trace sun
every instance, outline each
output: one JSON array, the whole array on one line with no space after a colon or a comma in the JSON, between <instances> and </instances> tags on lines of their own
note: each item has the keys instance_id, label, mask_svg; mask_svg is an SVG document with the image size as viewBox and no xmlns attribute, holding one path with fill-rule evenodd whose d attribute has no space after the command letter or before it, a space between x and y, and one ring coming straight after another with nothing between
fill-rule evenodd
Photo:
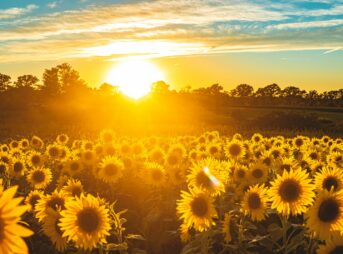
<instances>
[{"instance_id":1,"label":"sun","mask_svg":"<svg viewBox=\"0 0 343 254\"><path fill-rule=\"evenodd\" d=\"M120 62L111 69L108 74L106 81L107 82L113 85L118 86L120 91L124 94L134 99L138 99L146 95L150 92L151 86L152 83L160 80L164 80L164 74L156 65L151 62L147 60L126 60Z\"/></svg>"}]
</instances>

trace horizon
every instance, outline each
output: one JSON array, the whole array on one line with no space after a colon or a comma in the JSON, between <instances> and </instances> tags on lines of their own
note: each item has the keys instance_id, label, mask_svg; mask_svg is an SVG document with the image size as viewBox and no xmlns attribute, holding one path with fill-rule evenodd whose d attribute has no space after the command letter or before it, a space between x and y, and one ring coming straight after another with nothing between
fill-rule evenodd
<instances>
[{"instance_id":1,"label":"horizon","mask_svg":"<svg viewBox=\"0 0 343 254\"><path fill-rule=\"evenodd\" d=\"M340 89L343 84L343 77L340 73L340 68L343 64L343 28L343 1L299 1L234 1L95 1L80 0L64 1L21 0L0 3L0 21L1 37L0 72L9 75L14 79L19 75L28 74L36 75L40 80L44 70L64 62L70 63L91 87L97 87L106 81L106 78L113 69L124 60L133 59L144 59L154 64L163 74L165 82L171 85L172 89L179 90L187 86L194 88L204 87L216 83L223 85L225 90L230 90L243 83L250 84L256 89L276 82L280 87L295 86L305 90L315 89L320 92Z\"/></svg>"}]
</instances>

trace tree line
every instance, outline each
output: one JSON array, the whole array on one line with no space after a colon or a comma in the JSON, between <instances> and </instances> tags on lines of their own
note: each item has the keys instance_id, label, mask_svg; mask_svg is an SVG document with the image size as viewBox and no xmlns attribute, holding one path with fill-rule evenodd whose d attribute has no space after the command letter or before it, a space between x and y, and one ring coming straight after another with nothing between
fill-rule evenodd
<instances>
[{"instance_id":1,"label":"tree line","mask_svg":"<svg viewBox=\"0 0 343 254\"><path fill-rule=\"evenodd\" d=\"M179 90L171 90L169 85L163 81L159 81L152 84L151 95L165 95L182 97L186 97L191 100L203 100L204 97L211 97L221 101L230 105L285 105L339 107L343 107L343 89L327 91L320 93L315 90L306 91L295 86L288 86L282 89L279 85L274 83L255 90L254 87L248 84L241 84L231 90L226 91L222 85L216 84L206 87L193 89L189 86ZM115 96L120 94L118 87L105 83L97 88L90 88L75 69L69 63L63 63L44 71L41 82L38 77L31 75L20 75L14 82L9 75L0 73L0 94L6 96L10 95L12 99L17 97L19 99L23 96L34 95L34 96L51 98L61 96L66 98L82 94L98 94Z\"/></svg>"}]
</instances>

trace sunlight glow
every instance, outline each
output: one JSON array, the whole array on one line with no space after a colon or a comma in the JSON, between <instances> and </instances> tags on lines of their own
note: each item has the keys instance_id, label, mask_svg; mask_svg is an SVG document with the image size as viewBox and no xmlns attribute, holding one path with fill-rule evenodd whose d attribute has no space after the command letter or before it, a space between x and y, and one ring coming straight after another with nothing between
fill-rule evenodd
<instances>
[{"instance_id":1,"label":"sunlight glow","mask_svg":"<svg viewBox=\"0 0 343 254\"><path fill-rule=\"evenodd\" d=\"M160 70L154 64L147 60L142 60L133 59L129 60L123 61L113 67L110 71L107 77L106 82L119 87L120 91L131 98L138 99L146 95L150 92L152 83L160 80L164 80L164 73Z\"/></svg>"},{"instance_id":2,"label":"sunlight glow","mask_svg":"<svg viewBox=\"0 0 343 254\"><path fill-rule=\"evenodd\" d=\"M215 186L219 186L220 185L220 181L213 175L211 173L208 167L207 166L203 168L204 173L208 176L211 181Z\"/></svg>"}]
</instances>

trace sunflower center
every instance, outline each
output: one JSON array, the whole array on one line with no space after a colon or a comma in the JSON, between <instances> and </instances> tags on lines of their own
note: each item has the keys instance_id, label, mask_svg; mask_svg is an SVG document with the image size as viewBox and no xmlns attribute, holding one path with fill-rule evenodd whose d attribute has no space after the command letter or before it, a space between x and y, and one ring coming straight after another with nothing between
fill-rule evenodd
<instances>
[{"instance_id":1,"label":"sunflower center","mask_svg":"<svg viewBox=\"0 0 343 254\"><path fill-rule=\"evenodd\" d=\"M0 164L0 174L4 173L6 170L6 165L4 164Z\"/></svg>"},{"instance_id":2,"label":"sunflower center","mask_svg":"<svg viewBox=\"0 0 343 254\"><path fill-rule=\"evenodd\" d=\"M55 197L53 198L47 202L47 207L49 207L55 210L57 210L58 207L64 208L64 199L59 197Z\"/></svg>"},{"instance_id":3,"label":"sunflower center","mask_svg":"<svg viewBox=\"0 0 343 254\"><path fill-rule=\"evenodd\" d=\"M51 147L53 148L50 148L49 152L50 156L54 157L58 156L59 152L59 149L55 147Z\"/></svg>"},{"instance_id":4,"label":"sunflower center","mask_svg":"<svg viewBox=\"0 0 343 254\"><path fill-rule=\"evenodd\" d=\"M343 253L343 245L338 245L340 246L337 246L332 250L328 253L330 254L339 254Z\"/></svg>"},{"instance_id":5,"label":"sunflower center","mask_svg":"<svg viewBox=\"0 0 343 254\"><path fill-rule=\"evenodd\" d=\"M109 164L105 166L104 170L105 174L109 176L113 176L117 174L118 170L118 167L114 164Z\"/></svg>"},{"instance_id":6,"label":"sunflower center","mask_svg":"<svg viewBox=\"0 0 343 254\"><path fill-rule=\"evenodd\" d=\"M301 187L298 182L295 181L291 179L289 180L287 180L282 183L279 188L279 194L284 201L288 202L292 202L296 201L299 197L301 193Z\"/></svg>"},{"instance_id":7,"label":"sunflower center","mask_svg":"<svg viewBox=\"0 0 343 254\"><path fill-rule=\"evenodd\" d=\"M271 159L268 157L266 157L263 161L264 164L268 166L272 165L271 164Z\"/></svg>"},{"instance_id":8,"label":"sunflower center","mask_svg":"<svg viewBox=\"0 0 343 254\"><path fill-rule=\"evenodd\" d=\"M81 230L86 232L86 233L90 234L97 230L100 224L100 219L98 213L92 208L85 208L78 213L77 218L77 224Z\"/></svg>"},{"instance_id":9,"label":"sunflower center","mask_svg":"<svg viewBox=\"0 0 343 254\"><path fill-rule=\"evenodd\" d=\"M340 213L340 208L338 202L334 199L330 198L322 202L322 203L319 208L318 212L318 216L321 221L326 222L331 222L336 220Z\"/></svg>"},{"instance_id":10,"label":"sunflower center","mask_svg":"<svg viewBox=\"0 0 343 254\"><path fill-rule=\"evenodd\" d=\"M70 165L70 169L73 171L77 171L79 168L79 163L75 162L72 162Z\"/></svg>"},{"instance_id":11,"label":"sunflower center","mask_svg":"<svg viewBox=\"0 0 343 254\"><path fill-rule=\"evenodd\" d=\"M230 145L229 149L229 153L233 156L237 156L241 153L241 149L240 145L236 144L231 144L233 145Z\"/></svg>"},{"instance_id":12,"label":"sunflower center","mask_svg":"<svg viewBox=\"0 0 343 254\"><path fill-rule=\"evenodd\" d=\"M256 178L261 178L263 175L263 171L261 169L257 168L258 169L254 169L252 172L253 177Z\"/></svg>"},{"instance_id":13,"label":"sunflower center","mask_svg":"<svg viewBox=\"0 0 343 254\"><path fill-rule=\"evenodd\" d=\"M253 209L257 209L261 207L261 201L260 196L256 193L251 193L248 198L248 204L249 208Z\"/></svg>"},{"instance_id":14,"label":"sunflower center","mask_svg":"<svg viewBox=\"0 0 343 254\"><path fill-rule=\"evenodd\" d=\"M333 186L334 191L335 190L336 190L338 186L338 182L336 178L332 176L330 176L325 179L324 180L322 186L322 187L328 190L329 192Z\"/></svg>"},{"instance_id":15,"label":"sunflower center","mask_svg":"<svg viewBox=\"0 0 343 254\"><path fill-rule=\"evenodd\" d=\"M79 186L74 186L71 191L72 195L75 196L80 196L82 192L82 188Z\"/></svg>"},{"instance_id":16,"label":"sunflower center","mask_svg":"<svg viewBox=\"0 0 343 254\"><path fill-rule=\"evenodd\" d=\"M32 155L31 162L35 165L36 165L40 163L40 157L38 155L34 155L33 157Z\"/></svg>"},{"instance_id":17,"label":"sunflower center","mask_svg":"<svg viewBox=\"0 0 343 254\"><path fill-rule=\"evenodd\" d=\"M34 172L32 176L32 178L35 182L40 183L44 181L45 180L45 176L44 172L43 172L39 170L38 170Z\"/></svg>"},{"instance_id":18,"label":"sunflower center","mask_svg":"<svg viewBox=\"0 0 343 254\"><path fill-rule=\"evenodd\" d=\"M35 208L35 206L40 198L40 196L38 195L34 195L30 198L29 203L32 207L33 208Z\"/></svg>"},{"instance_id":19,"label":"sunflower center","mask_svg":"<svg viewBox=\"0 0 343 254\"><path fill-rule=\"evenodd\" d=\"M313 152L311 153L310 154L310 158L314 160L318 159L318 154L314 152Z\"/></svg>"},{"instance_id":20,"label":"sunflower center","mask_svg":"<svg viewBox=\"0 0 343 254\"><path fill-rule=\"evenodd\" d=\"M218 148L214 146L210 148L210 153L212 154L216 154L218 152Z\"/></svg>"},{"instance_id":21,"label":"sunflower center","mask_svg":"<svg viewBox=\"0 0 343 254\"><path fill-rule=\"evenodd\" d=\"M174 165L178 163L178 156L171 154L173 155L168 156L168 162L170 165Z\"/></svg>"},{"instance_id":22,"label":"sunflower center","mask_svg":"<svg viewBox=\"0 0 343 254\"><path fill-rule=\"evenodd\" d=\"M191 209L193 213L194 214L199 217L203 217L207 214L208 210L208 205L205 199L201 197L198 197L194 198L190 205L191 205Z\"/></svg>"},{"instance_id":23,"label":"sunflower center","mask_svg":"<svg viewBox=\"0 0 343 254\"><path fill-rule=\"evenodd\" d=\"M22 171L23 169L23 164L19 162L15 162L17 163L14 163L13 168L14 172L18 172L17 173Z\"/></svg>"},{"instance_id":24,"label":"sunflower center","mask_svg":"<svg viewBox=\"0 0 343 254\"><path fill-rule=\"evenodd\" d=\"M237 177L240 178L244 178L245 176L245 171L241 169L238 169L237 172Z\"/></svg>"},{"instance_id":25,"label":"sunflower center","mask_svg":"<svg viewBox=\"0 0 343 254\"><path fill-rule=\"evenodd\" d=\"M199 183L197 184L206 188L208 188L212 186L212 182L210 178L204 173L206 172L201 171L197 174L196 178L196 182Z\"/></svg>"},{"instance_id":26,"label":"sunflower center","mask_svg":"<svg viewBox=\"0 0 343 254\"><path fill-rule=\"evenodd\" d=\"M291 167L289 164L284 164L282 165L281 165L280 169L281 167L281 171L282 170L290 171Z\"/></svg>"}]
</instances>

